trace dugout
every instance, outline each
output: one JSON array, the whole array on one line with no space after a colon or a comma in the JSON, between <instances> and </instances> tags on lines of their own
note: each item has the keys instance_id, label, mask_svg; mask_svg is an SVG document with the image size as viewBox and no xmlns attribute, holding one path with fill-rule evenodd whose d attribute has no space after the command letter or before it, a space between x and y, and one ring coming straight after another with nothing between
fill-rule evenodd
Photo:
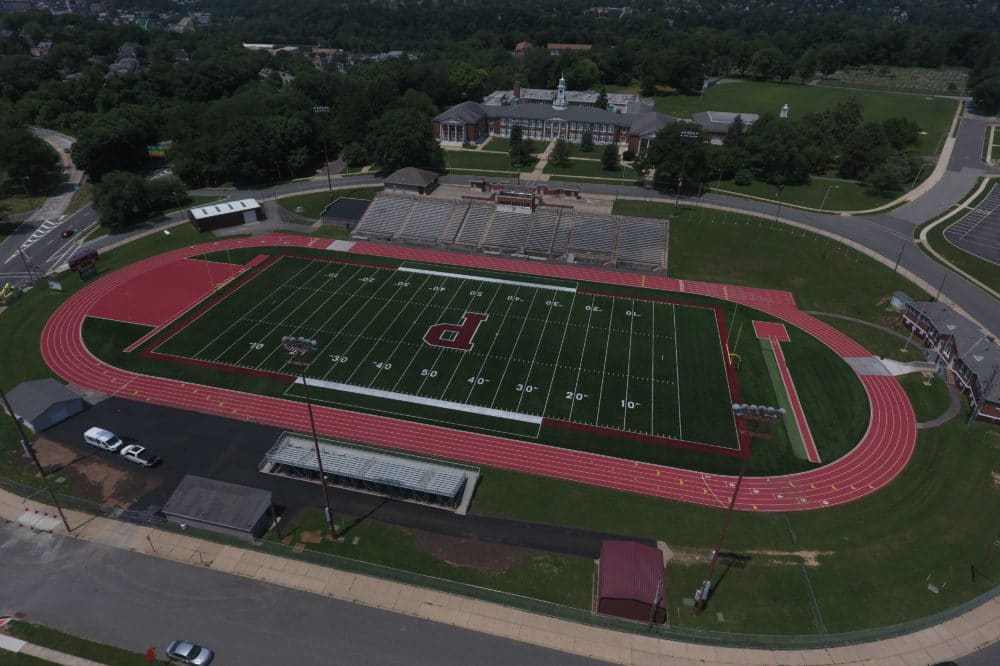
<instances>
[{"instance_id":1,"label":"dugout","mask_svg":"<svg viewBox=\"0 0 1000 666\"><path fill-rule=\"evenodd\" d=\"M320 216L321 225L337 228L343 228L349 231L354 228L364 215L371 203L371 200L345 197L340 197L325 207Z\"/></svg>"},{"instance_id":2,"label":"dugout","mask_svg":"<svg viewBox=\"0 0 1000 666\"><path fill-rule=\"evenodd\" d=\"M263 490L186 474L161 511L169 522L184 526L188 525L199 528L246 539L258 538L268 531L273 514L271 493Z\"/></svg>"},{"instance_id":3,"label":"dugout","mask_svg":"<svg viewBox=\"0 0 1000 666\"><path fill-rule=\"evenodd\" d=\"M657 548L630 541L603 541L601 548L598 569L598 590L597 613L614 616L641 622L663 624L666 619L666 610L663 555Z\"/></svg>"},{"instance_id":4,"label":"dugout","mask_svg":"<svg viewBox=\"0 0 1000 666\"><path fill-rule=\"evenodd\" d=\"M236 201L219 203L201 207L192 208L188 210L188 220L197 231L201 232L239 225L264 219L264 213L259 203L254 199L244 199Z\"/></svg>"},{"instance_id":5,"label":"dugout","mask_svg":"<svg viewBox=\"0 0 1000 666\"><path fill-rule=\"evenodd\" d=\"M319 448L327 484L349 490L362 492L454 511L461 515L465 514L479 476L478 468L444 464L414 457L384 453L363 447L320 440ZM315 482L319 481L319 467L316 455L316 446L311 438L285 431L265 455L258 471Z\"/></svg>"}]
</instances>

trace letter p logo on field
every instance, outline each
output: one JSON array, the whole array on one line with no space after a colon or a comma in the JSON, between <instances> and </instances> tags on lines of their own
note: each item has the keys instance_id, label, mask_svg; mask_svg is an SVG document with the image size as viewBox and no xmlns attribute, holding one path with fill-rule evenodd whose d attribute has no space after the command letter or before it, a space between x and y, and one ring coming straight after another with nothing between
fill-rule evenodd
<instances>
[{"instance_id":1,"label":"letter p logo on field","mask_svg":"<svg viewBox=\"0 0 1000 666\"><path fill-rule=\"evenodd\" d=\"M487 314L467 312L462 317L461 322L457 324L449 323L440 323L430 326L422 338L429 345L464 351L470 351L474 345L472 341L481 324L489 318Z\"/></svg>"}]
</instances>

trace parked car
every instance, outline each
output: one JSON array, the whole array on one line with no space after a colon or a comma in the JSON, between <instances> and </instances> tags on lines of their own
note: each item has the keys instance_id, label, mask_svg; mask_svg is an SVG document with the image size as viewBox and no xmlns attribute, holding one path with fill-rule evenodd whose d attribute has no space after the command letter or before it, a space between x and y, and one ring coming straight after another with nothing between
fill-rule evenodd
<instances>
[{"instance_id":1,"label":"parked car","mask_svg":"<svg viewBox=\"0 0 1000 666\"><path fill-rule=\"evenodd\" d=\"M119 452L122 457L131 462L147 467L152 467L161 462L160 458L148 452L145 447L135 444L124 446Z\"/></svg>"},{"instance_id":2,"label":"parked car","mask_svg":"<svg viewBox=\"0 0 1000 666\"><path fill-rule=\"evenodd\" d=\"M68 228L64 230L63 230L61 234L62 239L63 238L69 238L74 235L75 231L76 230L72 228Z\"/></svg>"},{"instance_id":3,"label":"parked car","mask_svg":"<svg viewBox=\"0 0 1000 666\"><path fill-rule=\"evenodd\" d=\"M118 436L111 432L98 427L93 427L84 432L84 438L87 443L93 446L110 451L117 451L125 444Z\"/></svg>"},{"instance_id":4,"label":"parked car","mask_svg":"<svg viewBox=\"0 0 1000 666\"><path fill-rule=\"evenodd\" d=\"M213 651L208 648L199 646L186 641L174 641L167 647L166 654L171 661L176 660L186 664L191 664L197 666L205 666L211 662L214 657Z\"/></svg>"}]
</instances>

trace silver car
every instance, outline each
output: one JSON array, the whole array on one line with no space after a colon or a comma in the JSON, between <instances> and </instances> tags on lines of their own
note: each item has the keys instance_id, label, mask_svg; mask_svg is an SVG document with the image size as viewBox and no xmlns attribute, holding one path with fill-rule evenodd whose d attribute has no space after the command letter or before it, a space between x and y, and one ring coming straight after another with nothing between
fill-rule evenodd
<instances>
[{"instance_id":1,"label":"silver car","mask_svg":"<svg viewBox=\"0 0 1000 666\"><path fill-rule=\"evenodd\" d=\"M211 649L199 646L186 641L174 641L167 647L166 654L171 661L175 660L187 664L191 664L197 666L205 666L209 664L215 656Z\"/></svg>"}]
</instances>

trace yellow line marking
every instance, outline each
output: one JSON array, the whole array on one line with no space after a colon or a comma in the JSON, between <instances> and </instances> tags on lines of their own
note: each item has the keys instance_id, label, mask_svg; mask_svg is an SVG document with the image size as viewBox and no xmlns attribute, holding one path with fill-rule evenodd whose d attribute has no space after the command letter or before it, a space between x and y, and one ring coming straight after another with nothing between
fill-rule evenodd
<instances>
[{"instance_id":1,"label":"yellow line marking","mask_svg":"<svg viewBox=\"0 0 1000 666\"><path fill-rule=\"evenodd\" d=\"M757 505L752 505L754 511L757 511L758 509Z\"/></svg>"},{"instance_id":2,"label":"yellow line marking","mask_svg":"<svg viewBox=\"0 0 1000 666\"><path fill-rule=\"evenodd\" d=\"M837 490L837 487L835 485L831 485L831 489L833 490Z\"/></svg>"},{"instance_id":3,"label":"yellow line marking","mask_svg":"<svg viewBox=\"0 0 1000 666\"><path fill-rule=\"evenodd\" d=\"M644 287L645 287L645 281L646 277L644 274L642 277L642 281L641 286Z\"/></svg>"}]
</instances>

